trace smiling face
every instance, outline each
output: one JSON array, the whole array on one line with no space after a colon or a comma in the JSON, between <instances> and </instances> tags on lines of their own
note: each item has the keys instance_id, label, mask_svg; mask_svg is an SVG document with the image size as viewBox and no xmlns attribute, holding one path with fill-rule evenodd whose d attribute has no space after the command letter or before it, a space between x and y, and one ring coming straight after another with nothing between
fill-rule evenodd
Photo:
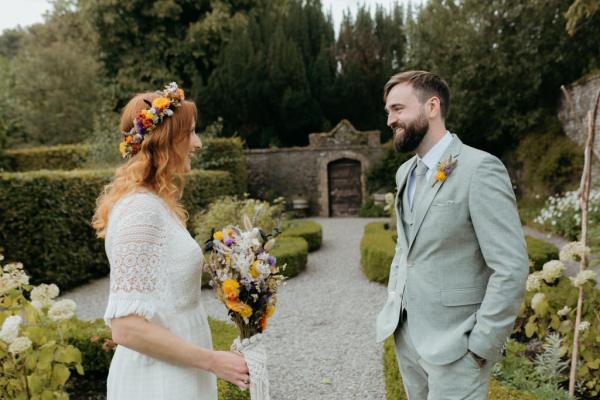
<instances>
[{"instance_id":1,"label":"smiling face","mask_svg":"<svg viewBox=\"0 0 600 400\"><path fill-rule=\"evenodd\" d=\"M408 152L415 151L422 141L429 129L429 123L424 104L421 104L412 86L408 83L396 84L392 89L387 96L385 108L387 115L387 124L392 130L394 135L393 140L394 148L399 152Z\"/></svg>"},{"instance_id":2,"label":"smiling face","mask_svg":"<svg viewBox=\"0 0 600 400\"><path fill-rule=\"evenodd\" d=\"M202 144L201 140L195 131L195 119L190 127L189 138L189 144L187 149L186 168L186 172L191 171L192 167L192 158L196 152L202 149Z\"/></svg>"}]
</instances>

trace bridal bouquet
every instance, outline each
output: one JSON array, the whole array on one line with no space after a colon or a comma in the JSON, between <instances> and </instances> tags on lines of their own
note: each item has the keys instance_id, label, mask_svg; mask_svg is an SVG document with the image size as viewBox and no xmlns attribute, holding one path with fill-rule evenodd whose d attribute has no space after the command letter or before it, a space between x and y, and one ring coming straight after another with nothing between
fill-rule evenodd
<instances>
[{"instance_id":1,"label":"bridal bouquet","mask_svg":"<svg viewBox=\"0 0 600 400\"><path fill-rule=\"evenodd\" d=\"M229 315L238 328L241 335L233 342L232 349L244 354L250 373L250 392L252 400L269 400L268 377L266 366L266 352L261 336L266 331L268 320L275 311L277 299L277 289L283 278L275 258L268 253L273 247L275 240L273 235L265 235L260 229L253 227L249 218L244 215L244 229L231 225L217 231L213 230L210 238L205 244L206 269L210 277L210 285L215 289L218 299L227 307Z\"/></svg>"}]
</instances>

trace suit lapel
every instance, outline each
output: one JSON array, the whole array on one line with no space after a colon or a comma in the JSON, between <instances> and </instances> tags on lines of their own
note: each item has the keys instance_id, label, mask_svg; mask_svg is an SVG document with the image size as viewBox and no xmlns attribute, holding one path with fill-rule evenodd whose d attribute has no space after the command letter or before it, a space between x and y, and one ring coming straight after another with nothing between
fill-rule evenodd
<instances>
[{"instance_id":1,"label":"suit lapel","mask_svg":"<svg viewBox=\"0 0 600 400\"><path fill-rule=\"evenodd\" d=\"M423 188L422 201L415 205L414 211L415 217L415 225L413 228L411 236L408 240L408 249L410 250L419 231L423 221L430 207L433 200L440 189L444 185L445 181L439 182L434 185L435 177L437 171L433 171L432 175L428 180L425 188ZM454 159L458 159L462 143L456 135L454 135L453 139L441 158L440 161L445 161L451 154Z\"/></svg>"},{"instance_id":2,"label":"suit lapel","mask_svg":"<svg viewBox=\"0 0 600 400\"><path fill-rule=\"evenodd\" d=\"M402 218L402 197L403 193L406 188L408 177L414 166L416 162L416 156L409 160L409 167L405 170L403 174L398 177L397 186L397 191L395 200L395 204L397 216L397 231L398 241L401 241L404 249L408 249L408 242L409 238L406 237L405 232L403 225Z\"/></svg>"}]
</instances>

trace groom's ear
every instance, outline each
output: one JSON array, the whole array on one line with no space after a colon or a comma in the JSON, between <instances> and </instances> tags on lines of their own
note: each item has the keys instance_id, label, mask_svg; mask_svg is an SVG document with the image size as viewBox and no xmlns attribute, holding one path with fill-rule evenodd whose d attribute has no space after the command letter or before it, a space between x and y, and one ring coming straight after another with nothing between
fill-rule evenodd
<instances>
[{"instance_id":1,"label":"groom's ear","mask_svg":"<svg viewBox=\"0 0 600 400\"><path fill-rule=\"evenodd\" d=\"M441 103L439 97L435 96L433 96L427 100L425 104L425 110L426 114L429 119L434 119L438 117L439 115L441 118Z\"/></svg>"}]
</instances>

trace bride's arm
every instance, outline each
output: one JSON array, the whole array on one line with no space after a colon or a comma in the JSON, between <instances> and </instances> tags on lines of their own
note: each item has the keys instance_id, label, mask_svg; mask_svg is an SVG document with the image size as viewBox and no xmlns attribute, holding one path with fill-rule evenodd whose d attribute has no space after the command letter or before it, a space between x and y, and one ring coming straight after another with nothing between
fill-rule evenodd
<instances>
[{"instance_id":1,"label":"bride's arm","mask_svg":"<svg viewBox=\"0 0 600 400\"><path fill-rule=\"evenodd\" d=\"M174 335L167 329L152 323L137 315L131 315L113 319L111 325L113 341L118 344L157 359L184 366L202 369L213 373L219 377L234 384L243 389L248 388L249 375L247 366L243 357L233 352L215 351L193 345Z\"/></svg>"}]
</instances>

